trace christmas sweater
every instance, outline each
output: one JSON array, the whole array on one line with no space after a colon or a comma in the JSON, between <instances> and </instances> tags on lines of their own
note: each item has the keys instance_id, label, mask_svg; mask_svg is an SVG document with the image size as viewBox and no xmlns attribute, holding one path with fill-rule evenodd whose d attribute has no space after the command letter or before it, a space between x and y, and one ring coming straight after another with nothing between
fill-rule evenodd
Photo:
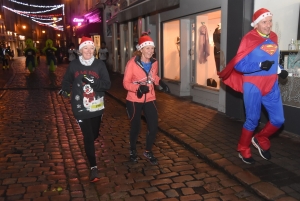
<instances>
[{"instance_id":1,"label":"christmas sweater","mask_svg":"<svg viewBox=\"0 0 300 201\"><path fill-rule=\"evenodd\" d=\"M83 119L92 118L103 114L104 106L104 99L105 91L109 89L111 85L109 75L104 63L96 58L90 66L86 66L82 65L80 61L77 59L71 62L68 67L63 79L62 84L62 90L67 91L69 94L71 91L71 101L72 111L76 119ZM87 76L95 80L93 85L82 82L82 77Z\"/></svg>"}]
</instances>

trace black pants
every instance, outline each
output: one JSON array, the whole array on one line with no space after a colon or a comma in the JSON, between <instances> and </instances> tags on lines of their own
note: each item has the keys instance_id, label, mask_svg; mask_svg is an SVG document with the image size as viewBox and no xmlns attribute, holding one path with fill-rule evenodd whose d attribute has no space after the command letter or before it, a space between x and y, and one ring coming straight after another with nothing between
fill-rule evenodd
<instances>
[{"instance_id":1,"label":"black pants","mask_svg":"<svg viewBox=\"0 0 300 201\"><path fill-rule=\"evenodd\" d=\"M34 56L27 56L26 59L25 64L26 62L26 67L29 67L29 64L31 61L32 67L35 67L35 60Z\"/></svg>"},{"instance_id":2,"label":"black pants","mask_svg":"<svg viewBox=\"0 0 300 201\"><path fill-rule=\"evenodd\" d=\"M8 59L7 58L3 58L2 60L3 66L8 66L9 64L8 63Z\"/></svg>"},{"instance_id":3,"label":"black pants","mask_svg":"<svg viewBox=\"0 0 300 201\"><path fill-rule=\"evenodd\" d=\"M152 101L143 103L140 103L128 101L126 103L127 111L130 121L131 126L130 131L130 146L131 150L135 150L136 148L136 143L141 126L141 118L142 112L143 112L146 118L148 131L147 133L146 140L146 149L147 151L151 151L154 142L156 137L158 125L158 115L156 105L156 101Z\"/></svg>"},{"instance_id":4,"label":"black pants","mask_svg":"<svg viewBox=\"0 0 300 201\"><path fill-rule=\"evenodd\" d=\"M81 120L77 119L77 121L80 127L84 137L84 142L85 150L88 160L90 164L90 167L92 167L96 166L95 148L94 143L95 139L98 137L99 133L99 132L101 121L102 116L103 115L88 119L83 119Z\"/></svg>"}]
</instances>

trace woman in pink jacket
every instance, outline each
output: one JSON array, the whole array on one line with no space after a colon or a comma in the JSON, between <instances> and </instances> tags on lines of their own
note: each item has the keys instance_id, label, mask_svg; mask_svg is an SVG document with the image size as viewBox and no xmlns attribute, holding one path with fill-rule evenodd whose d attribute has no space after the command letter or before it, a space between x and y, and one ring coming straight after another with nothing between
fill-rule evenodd
<instances>
[{"instance_id":1,"label":"woman in pink jacket","mask_svg":"<svg viewBox=\"0 0 300 201\"><path fill-rule=\"evenodd\" d=\"M140 129L140 122L142 111L146 118L148 130L146 140L146 149L143 155L153 164L157 165L157 159L153 156L152 147L156 136L158 124L158 115L156 106L154 85L160 85L166 93L170 93L169 87L158 77L158 62L152 57L154 53L154 42L148 34L143 34L139 39L136 55L128 61L124 75L123 84L125 89L128 90L126 101L127 110L131 125L130 134L130 160L136 162L138 160L136 148L136 143Z\"/></svg>"}]
</instances>

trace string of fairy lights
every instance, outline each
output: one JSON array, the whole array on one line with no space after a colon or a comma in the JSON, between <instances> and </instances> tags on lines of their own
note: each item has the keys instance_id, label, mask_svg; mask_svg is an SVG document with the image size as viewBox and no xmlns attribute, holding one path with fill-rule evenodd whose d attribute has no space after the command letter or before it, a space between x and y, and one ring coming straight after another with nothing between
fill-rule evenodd
<instances>
[{"instance_id":1,"label":"string of fairy lights","mask_svg":"<svg viewBox=\"0 0 300 201\"><path fill-rule=\"evenodd\" d=\"M7 0L14 3L29 7L32 7L41 9L42 10L32 11L28 11L18 10L5 6L2 7L4 8L19 15L30 18L32 21L38 23L39 25L52 27L53 28L57 30L63 31L63 25L58 25L56 24L63 20L62 16L64 16L64 4L54 5L37 5L25 3L14 0ZM46 13L57 10L59 9L63 9L62 10L61 14L46 14Z\"/></svg>"}]
</instances>

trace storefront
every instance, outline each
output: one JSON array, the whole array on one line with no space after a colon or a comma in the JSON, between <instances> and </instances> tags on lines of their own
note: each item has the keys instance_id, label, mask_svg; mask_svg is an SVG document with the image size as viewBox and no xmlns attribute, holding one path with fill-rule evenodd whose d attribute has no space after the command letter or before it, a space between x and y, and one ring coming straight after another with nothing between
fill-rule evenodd
<instances>
[{"instance_id":1,"label":"storefront","mask_svg":"<svg viewBox=\"0 0 300 201\"><path fill-rule=\"evenodd\" d=\"M161 31L161 51L160 58L162 69L162 76L167 82L173 94L177 96L191 96L193 101L218 110L225 113L225 89L221 87L217 72L221 68L225 66L226 42L220 41L226 41L227 11L227 2L218 0L208 1L194 1L180 1L180 7L166 12L160 13L160 21L162 26Z\"/></svg>"},{"instance_id":2,"label":"storefront","mask_svg":"<svg viewBox=\"0 0 300 201\"><path fill-rule=\"evenodd\" d=\"M155 23L148 20L153 17L148 16L152 13L157 12L164 10L172 9L179 6L179 0L163 0L165 1L155 0L150 1L148 0L143 0L127 1L125 0L120 2L121 5L120 10L116 16L109 20L108 19L107 25L112 31L112 59L113 57L112 66L112 70L120 73L124 73L125 67L127 62L132 56L138 42L138 38L141 36L142 32L149 32L156 44L158 44L157 37L159 35L156 30L159 25L160 22L155 20L160 14L154 14ZM158 51L158 45L155 51ZM157 22L158 24L154 24Z\"/></svg>"},{"instance_id":3,"label":"storefront","mask_svg":"<svg viewBox=\"0 0 300 201\"><path fill-rule=\"evenodd\" d=\"M126 64L136 49L136 45L142 32L148 32L156 44L155 55L159 63L159 74L168 84L171 90L171 93L177 96L192 96L194 101L225 112L225 90L221 88L217 73L221 65L225 66L224 51L226 48L226 43L222 44L222 40L226 41L226 33L221 35L221 28L222 20L224 20L224 26L226 31L226 17L221 17L227 15L227 3L220 0L210 0L202 1L194 0L186 1L182 0L174 1L166 1L162 4L160 0L151 1L145 0L131 6L126 7L118 13L114 23L117 27L113 28L114 54L114 71L124 73ZM155 9L156 14L152 14Z\"/></svg>"},{"instance_id":4,"label":"storefront","mask_svg":"<svg viewBox=\"0 0 300 201\"><path fill-rule=\"evenodd\" d=\"M190 15L183 13L184 17L180 17L177 19L165 22L162 22L162 40L163 54L162 58L163 62L163 77L169 81L176 95L181 96L192 96L194 101L201 103L214 108L218 108L219 102L218 94L220 87L220 81L216 71L220 71L220 67L225 65L224 53L221 49L221 8L213 8L213 10L209 12L198 13Z\"/></svg>"},{"instance_id":5,"label":"storefront","mask_svg":"<svg viewBox=\"0 0 300 201\"><path fill-rule=\"evenodd\" d=\"M155 55L159 63L159 74L167 83L171 89L171 93L177 96L191 96L193 101L218 110L218 111L226 113L226 87L220 83L217 72L225 66L228 55L232 58L234 54L227 54L227 41L231 39L241 38L245 32L251 29L249 19L246 29L243 21L234 22L238 28L232 30L228 30L227 25L228 17L233 16L242 19L245 13L249 13L247 19L251 18L253 11L253 1L246 1L236 2L230 5L231 1L213 0L205 0L201 1L195 0L183 1L185 0L171 1L167 1L163 5L160 0L150 2L146 0L128 8L123 9L119 12L115 21L120 29L115 29L113 36L118 43L114 45L115 53L114 57L115 63L115 71L123 73L127 61L131 56L141 32L145 31L149 32L156 45ZM238 40L229 51L236 53L239 42ZM239 12L228 12L229 9L240 9ZM227 36L233 30L237 33ZM153 14L152 8L157 9L155 14ZM120 62L117 62L117 58L120 58ZM168 5L167 9L162 7Z\"/></svg>"}]
</instances>

